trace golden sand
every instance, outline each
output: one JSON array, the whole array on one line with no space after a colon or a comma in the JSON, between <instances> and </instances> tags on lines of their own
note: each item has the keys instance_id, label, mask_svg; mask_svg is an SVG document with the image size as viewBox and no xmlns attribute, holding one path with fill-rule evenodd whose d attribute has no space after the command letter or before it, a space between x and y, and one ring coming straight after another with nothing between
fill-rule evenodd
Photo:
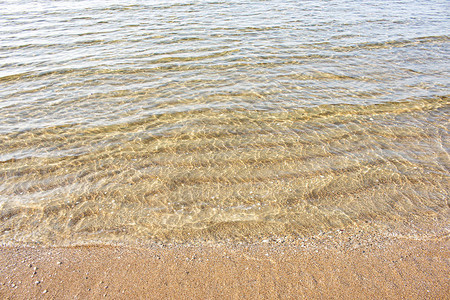
<instances>
[{"instance_id":1,"label":"golden sand","mask_svg":"<svg viewBox=\"0 0 450 300\"><path fill-rule=\"evenodd\" d=\"M48 247L0 247L0 267L1 271L0 298L5 299L166 299L317 299L448 299L450 292L450 249L448 239L420 240L342 234L329 238L321 238L300 242L282 243L270 242L250 245L246 244L206 244L199 246L178 245L143 248L120 246L81 246L52 248Z\"/></svg>"}]
</instances>

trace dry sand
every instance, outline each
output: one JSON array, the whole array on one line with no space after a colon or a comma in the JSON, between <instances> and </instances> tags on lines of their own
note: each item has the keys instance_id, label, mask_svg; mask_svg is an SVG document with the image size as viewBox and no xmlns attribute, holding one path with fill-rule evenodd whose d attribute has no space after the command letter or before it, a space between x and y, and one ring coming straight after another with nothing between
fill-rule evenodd
<instances>
[{"instance_id":1,"label":"dry sand","mask_svg":"<svg viewBox=\"0 0 450 300\"><path fill-rule=\"evenodd\" d=\"M378 238L370 236L340 235L295 242L268 241L256 245L234 244L217 244L157 246L144 248L117 246L35 247L0 247L0 299L6 299L164 299L169 298L192 299L288 299L450 299L450 250L448 236L438 239L420 240L396 238Z\"/></svg>"}]
</instances>

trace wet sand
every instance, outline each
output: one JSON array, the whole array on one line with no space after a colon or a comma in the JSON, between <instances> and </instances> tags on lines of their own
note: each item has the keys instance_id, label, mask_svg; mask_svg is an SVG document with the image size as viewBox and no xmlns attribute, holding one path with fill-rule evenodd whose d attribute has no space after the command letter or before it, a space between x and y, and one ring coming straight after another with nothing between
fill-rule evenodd
<instances>
[{"instance_id":1,"label":"wet sand","mask_svg":"<svg viewBox=\"0 0 450 300\"><path fill-rule=\"evenodd\" d=\"M167 245L142 248L122 246L27 247L14 247L4 246L0 248L0 299L96 299L100 298L123 299L163 299L167 298L196 299L275 299L431 299L448 299L450 292L450 250L448 237L420 240L400 238L382 238L374 235L337 233L333 236L314 237L303 241L289 242L265 241L259 244L237 244Z\"/></svg>"}]
</instances>

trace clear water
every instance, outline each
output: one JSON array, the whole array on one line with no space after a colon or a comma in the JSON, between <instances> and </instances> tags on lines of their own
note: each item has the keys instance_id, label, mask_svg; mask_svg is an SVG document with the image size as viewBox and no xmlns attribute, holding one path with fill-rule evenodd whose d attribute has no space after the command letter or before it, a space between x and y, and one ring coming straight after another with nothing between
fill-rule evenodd
<instances>
[{"instance_id":1,"label":"clear water","mask_svg":"<svg viewBox=\"0 0 450 300\"><path fill-rule=\"evenodd\" d=\"M411 231L434 229L445 234L449 231L449 31L449 1L278 1L102 1L0 1L0 240L7 243L27 242L57 245L69 243L157 241L237 240L254 241L268 238L301 237L329 230L366 226Z\"/></svg>"}]
</instances>

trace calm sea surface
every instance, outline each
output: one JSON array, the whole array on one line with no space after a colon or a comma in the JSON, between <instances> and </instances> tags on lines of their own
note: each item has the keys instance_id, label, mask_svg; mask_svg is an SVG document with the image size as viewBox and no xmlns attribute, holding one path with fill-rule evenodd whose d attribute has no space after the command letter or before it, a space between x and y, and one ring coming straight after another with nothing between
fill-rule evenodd
<instances>
[{"instance_id":1,"label":"calm sea surface","mask_svg":"<svg viewBox=\"0 0 450 300\"><path fill-rule=\"evenodd\" d=\"M450 188L450 95L450 6L448 0L352 1L348 0L312 1L269 0L265 1L37 1L0 1L0 241L4 243L38 243L56 245L79 243L138 242L252 241L305 237L328 231L349 228L368 228L405 235L448 235L450 228L449 192Z\"/></svg>"}]
</instances>

